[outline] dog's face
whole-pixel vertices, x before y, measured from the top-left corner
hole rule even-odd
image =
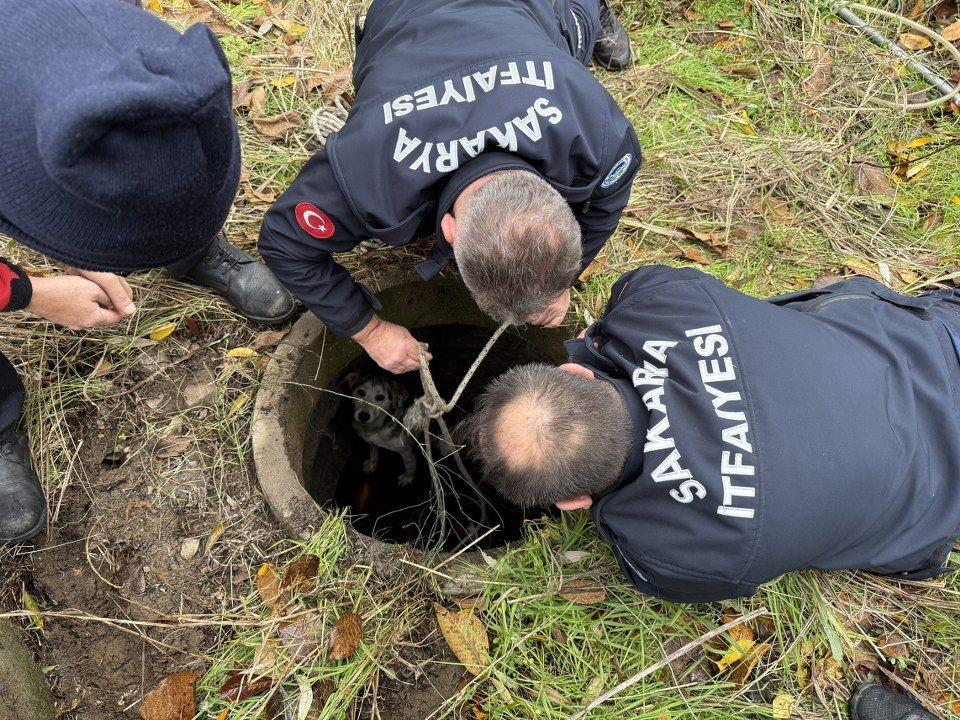
[[[346,381],[350,394],[354,398],[353,419],[358,426],[371,429],[381,427],[390,421],[390,414],[400,419],[402,407],[407,394],[402,388],[394,382],[377,377],[363,376],[355,373],[348,376]]]

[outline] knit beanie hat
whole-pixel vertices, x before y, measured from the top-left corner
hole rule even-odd
[[[232,113],[231,83],[227,61],[215,36],[204,25],[195,25],[182,35],[155,16],[117,0],[0,0],[0,231],[55,259],[83,269],[124,272],[168,265],[201,256],[224,223],[238,188],[240,169],[240,143]]]

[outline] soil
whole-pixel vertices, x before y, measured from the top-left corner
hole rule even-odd
[[[381,682],[377,701],[381,717],[393,720],[422,720],[428,717],[445,701],[456,694],[471,678],[446,645],[433,618],[428,616],[414,634],[417,642],[406,645],[400,655],[402,661],[393,666],[398,680]],[[467,717],[473,717],[473,713],[466,713]]]
[[[161,425],[182,414],[184,389],[199,378],[208,382],[223,350],[198,353],[182,366],[174,366],[161,378],[111,403],[69,417],[69,426],[83,438],[74,475],[85,480],[70,483],[61,498],[48,497],[50,531],[17,555],[4,558],[4,605],[11,610],[20,609],[20,587],[25,586],[44,611],[88,618],[46,617],[42,633],[34,632],[39,665],[48,668],[60,717],[69,720],[117,720],[137,717],[136,705],[165,675],[188,667],[204,673],[204,652],[216,640],[215,626],[176,627],[171,616],[214,613],[231,604],[232,594],[246,594],[251,585],[243,555],[268,547],[277,538],[250,468],[228,467],[214,486],[203,463],[205,438],[187,444],[125,450],[125,442],[137,440],[144,421]],[[200,538],[199,552],[187,560],[181,556],[183,541],[189,538]],[[201,426],[208,410],[200,405],[186,410],[183,416]],[[207,538],[220,521],[227,528],[208,554],[204,549]],[[124,624],[124,619],[158,625]]]

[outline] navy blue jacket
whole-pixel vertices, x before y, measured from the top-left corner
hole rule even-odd
[[[616,489],[596,499],[591,512],[601,535],[612,544],[624,573],[645,593],[673,600],[699,602],[753,594],[759,584],[798,568],[854,569],[919,578],[938,574],[960,529],[960,360],[944,324],[928,311],[935,299],[904,297],[871,280],[857,278],[822,289],[763,300],[751,298],[698,271],[654,266],[631,272],[616,283],[603,317],[588,329],[585,341],[570,341],[571,360],[588,365],[618,388],[628,407],[633,425],[633,449]]]
[[[260,235],[260,252],[279,279],[338,336],[350,336],[366,326],[377,302],[331,255],[350,250],[365,238],[376,238],[396,247],[435,232],[437,239],[432,257],[417,267],[424,279],[437,275],[453,254],[439,231],[439,221],[465,186],[482,175],[508,168],[530,169],[548,181],[570,203],[582,229],[584,268],[590,262],[616,228],[641,159],[637,136],[611,96],[572,55],[558,18],[570,18],[568,0],[376,0],[369,12],[353,70],[356,100],[342,131],[333,134],[267,214]]]

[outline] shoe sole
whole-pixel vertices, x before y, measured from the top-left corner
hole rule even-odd
[[[592,58],[595,63],[603,69],[612,72],[619,72],[627,69],[633,65],[635,61],[635,56],[631,46],[630,51],[630,56],[626,64],[622,66],[615,67],[605,64],[594,56]]]
[[[34,537],[42,530],[45,525],[47,517],[46,507],[44,507],[39,520],[31,530],[14,538],[5,539],[1,544],[7,546],[11,546],[19,544]]]
[[[299,308],[299,305],[295,303],[293,308],[287,313],[279,318],[275,317],[266,318],[264,317],[259,317],[247,314],[241,312],[240,314],[247,319],[253,322],[266,325],[278,325],[286,322],[296,314]]]

